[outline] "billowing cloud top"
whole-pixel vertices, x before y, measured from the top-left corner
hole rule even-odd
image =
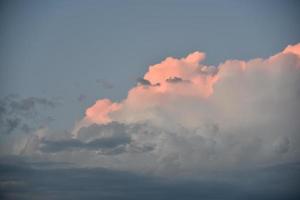
[[[100,99],[94,105],[87,109],[85,118],[78,125],[73,134],[77,137],[81,127],[88,126],[94,123],[101,125],[117,122],[126,125],[125,131],[131,136],[134,143],[142,146],[147,144],[154,148],[151,152],[145,152],[152,160],[150,166],[157,170],[168,171],[173,170],[177,171],[197,169],[222,168],[238,166],[259,165],[275,163],[297,161],[299,153],[299,132],[300,128],[298,124],[300,107],[298,101],[300,94],[300,43],[293,46],[289,46],[281,52],[266,59],[253,59],[248,61],[238,60],[228,60],[217,66],[208,66],[201,63],[205,58],[205,54],[201,52],[195,52],[182,59],[168,57],[160,63],[151,66],[139,83],[128,92],[128,96],[120,102],[113,102],[107,99]],[[128,126],[136,126],[141,123],[136,132],[129,131]],[[145,162],[134,155],[136,163]],[[128,151],[126,157],[131,157]]]
[[[159,174],[180,173],[184,174],[197,172],[201,170],[211,170],[230,169],[299,161],[300,149],[299,125],[300,113],[299,99],[300,95],[300,44],[286,47],[282,52],[265,59],[253,59],[248,61],[238,60],[228,60],[216,66],[208,66],[201,63],[205,58],[205,54],[201,52],[195,52],[183,58],[168,57],[160,63],[150,66],[147,72],[129,92],[127,97],[119,102],[113,102],[108,99],[101,99],[86,110],[85,117],[76,124],[72,134],[58,135],[49,134],[46,130],[37,132],[38,137],[31,137],[19,152],[31,155],[45,156],[49,159],[60,161],[68,161],[82,165],[95,166],[142,171],[149,171]]]
[[[240,113],[244,111],[252,112],[260,106],[266,108],[262,104],[269,100],[269,104],[274,104],[275,99],[279,100],[286,97],[283,95],[297,95],[297,84],[299,80],[299,66],[300,44],[292,46],[289,46],[283,51],[267,59],[254,59],[249,61],[235,60],[229,60],[217,66],[207,66],[200,63],[205,59],[205,54],[201,52],[195,52],[184,58],[178,59],[169,57],[160,63],[149,67],[148,71],[141,80],[146,84],[139,84],[131,89],[128,93],[127,98],[120,102],[114,103],[107,99],[100,99],[86,111],[86,120],[92,123],[104,124],[113,121],[125,123],[141,122],[150,121],[154,123],[165,124],[165,120],[169,120],[167,124],[173,122],[184,127],[196,127],[205,121],[203,118],[210,119],[215,121],[219,118],[226,120],[237,115],[237,120],[242,120],[243,117],[239,117]],[[154,85],[159,87],[145,87]],[[274,111],[274,108],[268,111]]]

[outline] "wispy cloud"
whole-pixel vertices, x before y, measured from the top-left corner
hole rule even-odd
[[[48,99],[35,97],[21,98],[15,95],[11,95],[0,99],[0,134],[10,134],[15,132],[19,132],[26,133],[31,132],[39,126],[41,126],[46,123],[51,121],[53,119],[49,116],[45,116],[41,117],[40,111],[46,109],[53,109],[59,104],[56,102]]]

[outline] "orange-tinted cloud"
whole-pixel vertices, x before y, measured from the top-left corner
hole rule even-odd
[[[107,99],[98,100],[95,104],[86,110],[86,120],[94,123],[103,124],[116,120],[122,122],[133,122],[153,120],[158,120],[163,116],[184,115],[188,113],[189,117],[176,117],[185,124],[198,124],[194,118],[198,118],[204,114],[201,111],[197,106],[195,108],[187,104],[195,105],[198,102],[208,104],[215,103],[214,107],[221,107],[221,110],[228,112],[228,109],[239,109],[232,103],[238,101],[228,97],[239,98],[245,98],[238,96],[250,91],[260,91],[257,85],[262,78],[261,84],[265,84],[264,81],[276,79],[285,74],[281,73],[289,66],[293,68],[299,66],[299,58],[296,64],[291,64],[292,60],[288,55],[299,55],[300,44],[292,46],[289,46],[283,51],[267,59],[256,59],[248,61],[234,60],[229,60],[216,67],[203,65],[201,62],[205,58],[205,54],[201,52],[195,52],[183,58],[178,58],[168,57],[160,63],[150,66],[143,79],[149,84],[138,84],[129,91],[127,98],[119,103],[114,103]],[[218,93],[213,93],[215,89]],[[288,70],[292,73],[293,70]]]
[[[300,56],[300,44],[296,44],[298,45],[289,45],[284,49],[283,53],[292,53],[297,55]]]
[[[117,103],[113,103],[108,99],[103,99],[99,100],[92,106],[87,109],[85,114],[87,119],[95,123],[104,124],[105,124],[112,121],[111,120],[109,116],[109,113],[113,112],[119,109],[120,107]]]

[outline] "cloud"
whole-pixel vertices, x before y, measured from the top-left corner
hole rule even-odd
[[[168,57],[160,63],[150,66],[140,82],[128,91],[127,97],[118,102],[106,99],[97,100],[94,105],[86,109],[84,118],[76,124],[72,131],[64,133],[53,133],[53,130],[35,128],[28,134],[5,134],[10,136],[1,138],[1,155],[19,155],[36,157],[50,161],[62,161],[71,163],[78,167],[99,167],[160,175],[164,176],[191,177],[200,176],[211,171],[249,169],[259,166],[274,165],[280,163],[289,163],[299,161],[300,149],[299,123],[300,113],[299,99],[300,95],[300,56],[297,51],[299,44],[288,47],[281,52],[265,59],[260,58],[247,61],[239,60],[228,60],[216,66],[208,66],[201,63],[205,57],[205,53],[197,52],[193,53],[183,58],[176,58]],[[22,129],[25,120],[36,111],[35,107],[52,107],[44,101],[29,100],[25,101],[12,99],[1,106],[1,113],[7,113],[1,118],[8,128],[9,132],[15,132]]]
[[[130,143],[130,138],[126,136],[121,136],[123,137],[110,137],[97,139],[87,142],[83,142],[79,140],[75,139],[63,140],[54,141],[48,140],[43,140],[42,142],[42,146],[40,149],[44,152],[57,152],[67,150],[114,150],[114,149],[127,144]]]
[[[34,97],[21,98],[16,95],[10,95],[0,99],[0,155],[28,155],[32,156],[38,148],[39,142],[39,136],[42,130],[50,124],[54,120],[50,115],[49,117],[49,112],[57,106],[58,102],[51,100],[42,98]]]
[[[11,101],[10,104],[11,108],[16,111],[29,111],[35,108],[40,105],[53,108],[56,104],[54,102],[47,99],[35,97],[27,97],[29,98],[25,98],[18,101]]]
[[[61,163],[25,162],[15,162],[5,163],[0,157],[0,195],[1,199],[103,199],[110,199],[114,200],[123,199],[153,199],[153,197],[160,200],[169,199],[185,199],[189,200],[196,199],[246,199],[250,197],[256,199],[289,199],[294,200],[299,199],[300,196],[298,188],[299,180],[291,177],[299,177],[299,163],[289,164],[278,166],[272,166],[265,168],[257,168],[250,171],[235,171],[230,174],[221,172],[214,176],[209,178],[182,180],[175,178],[177,177],[164,178],[138,174],[130,172],[99,168],[74,168],[64,167]]]
[[[146,79],[142,78],[138,78],[137,80],[139,84],[146,86],[151,86],[152,85],[151,82]]]
[[[55,108],[57,105],[57,103],[53,101],[47,99],[35,97],[21,98],[15,95],[10,95],[0,99],[0,134],[9,134],[18,132],[19,133],[27,133],[37,128],[37,126],[41,126],[46,123],[52,120],[49,116],[45,116],[41,117],[39,110],[47,108]]]
[[[139,153],[143,153],[151,151],[155,148],[151,143],[144,142],[146,143],[137,142],[133,131],[140,131],[139,129],[143,128],[143,125],[133,124],[129,126],[121,123],[113,122],[108,124],[104,125],[93,124],[89,126],[81,128],[78,133],[77,138],[71,138],[69,137],[65,138],[57,137],[53,139],[49,139],[47,134],[40,140],[39,145],[39,149],[44,153],[54,153],[68,151],[82,151],[82,150],[94,152],[99,155],[116,155],[126,153],[134,154]]]
[[[119,105],[116,103],[111,102],[111,100],[107,99],[102,99],[98,101],[93,106],[86,110],[86,118],[91,121],[99,123],[107,123],[111,121],[112,120],[108,117],[108,113],[112,112],[119,109]],[[91,119],[93,120],[90,120]]]
[[[79,134],[80,128],[89,126],[94,123],[104,126],[116,122],[127,125],[123,129],[130,135],[135,144],[140,145],[149,144],[153,150],[140,153],[141,157],[128,152],[116,160],[107,157],[110,166],[143,171],[149,170],[159,174],[195,173],[199,170],[220,169],[233,169],[278,163],[290,162],[299,160],[300,142],[299,132],[300,128],[297,121],[300,117],[300,106],[298,100],[300,96],[300,57],[299,44],[289,46],[284,50],[266,59],[258,58],[247,61],[239,60],[228,60],[216,66],[208,66],[201,63],[205,59],[205,54],[201,52],[195,52],[183,58],[168,57],[160,63],[150,66],[143,78],[139,79],[139,84],[128,91],[128,96],[119,102],[113,102],[108,99],[102,99],[86,110],[86,115],[73,132],[74,137],[83,137],[84,134]],[[160,84],[155,87],[139,87],[142,86],[151,86],[153,82]],[[189,84],[174,84],[188,81]],[[148,163],[142,166],[140,162]]]
[[[152,87],[156,87],[160,86],[160,83],[157,83],[153,84],[148,80],[143,78],[139,78],[137,79],[138,85],[145,86],[146,88],[152,86]]]

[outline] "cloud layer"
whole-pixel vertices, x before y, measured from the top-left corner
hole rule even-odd
[[[271,167],[255,170],[245,173],[240,171],[224,174],[217,174],[215,177],[207,179],[206,177],[200,180],[176,180],[137,174],[128,172],[99,168],[63,168],[56,166],[53,168],[49,163],[37,162],[39,163],[17,162],[10,161],[5,163],[0,163],[0,199],[20,199],[24,200],[39,199],[98,199],[127,200],[152,199],[165,200],[170,199],[179,200],[184,199],[191,200],[204,199],[208,200],[217,199],[250,199],[266,200],[283,199],[296,200],[300,198],[297,179],[294,178],[300,176],[299,164]]]

